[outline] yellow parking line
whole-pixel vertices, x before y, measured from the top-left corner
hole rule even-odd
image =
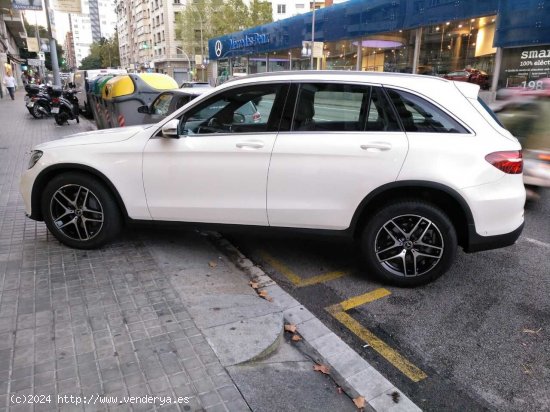
[[[348,314],[345,311],[389,295],[390,293],[387,289],[380,288],[365,294],[357,296],[337,304],[327,307],[326,310],[336,319],[362,340],[367,343],[377,352],[412,381],[417,382],[426,378],[427,376],[424,372],[414,365],[353,318]]]
[[[348,274],[346,271],[334,271],[308,278],[303,278],[294,273],[293,271],[281,262],[276,259],[265,252],[260,252],[262,259],[266,261],[271,266],[276,270],[287,278],[291,283],[297,287],[309,286],[340,278]]]
[[[349,310],[361,305],[371,302],[391,294],[391,292],[384,288],[380,288],[375,290],[349,299],[340,303],[339,305],[343,311]]]

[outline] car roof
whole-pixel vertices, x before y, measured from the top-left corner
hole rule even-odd
[[[354,82],[377,85],[392,86],[411,90],[437,100],[448,100],[455,96],[457,91],[470,98],[476,97],[480,87],[473,84],[468,84],[469,88],[459,87],[455,81],[435,76],[388,72],[350,71],[292,71],[260,73],[229,80],[217,88],[232,87],[236,85],[255,84],[262,82],[280,81],[299,82]]]
[[[212,87],[187,87],[183,88],[175,89],[165,91],[172,93],[176,95],[189,95],[198,96],[204,93],[213,89]]]

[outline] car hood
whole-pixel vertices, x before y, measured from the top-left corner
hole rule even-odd
[[[74,134],[65,138],[43,143],[35,147],[35,149],[39,150],[70,146],[80,145],[97,144],[114,143],[129,139],[141,131],[153,126],[152,124],[143,125],[99,130]]]

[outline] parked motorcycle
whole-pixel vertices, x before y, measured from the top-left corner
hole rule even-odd
[[[30,84],[25,86],[25,89],[27,93],[25,97],[26,106],[30,114],[34,117],[38,119],[51,116],[51,96],[49,95],[46,87],[37,85]]]
[[[79,114],[78,99],[76,95],[79,92],[70,85],[70,88],[64,91],[61,87],[51,87],[52,103],[51,113],[54,115],[55,122],[59,125],[63,125],[70,120],[75,120],[79,124]]]

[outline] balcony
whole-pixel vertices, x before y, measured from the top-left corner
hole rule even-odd
[[[8,30],[14,39],[18,47],[26,47],[26,32],[21,15],[21,12],[18,10],[11,9],[11,2],[7,2],[4,0],[0,0],[0,14],[2,14],[2,17]],[[7,3],[8,7],[3,6]]]

